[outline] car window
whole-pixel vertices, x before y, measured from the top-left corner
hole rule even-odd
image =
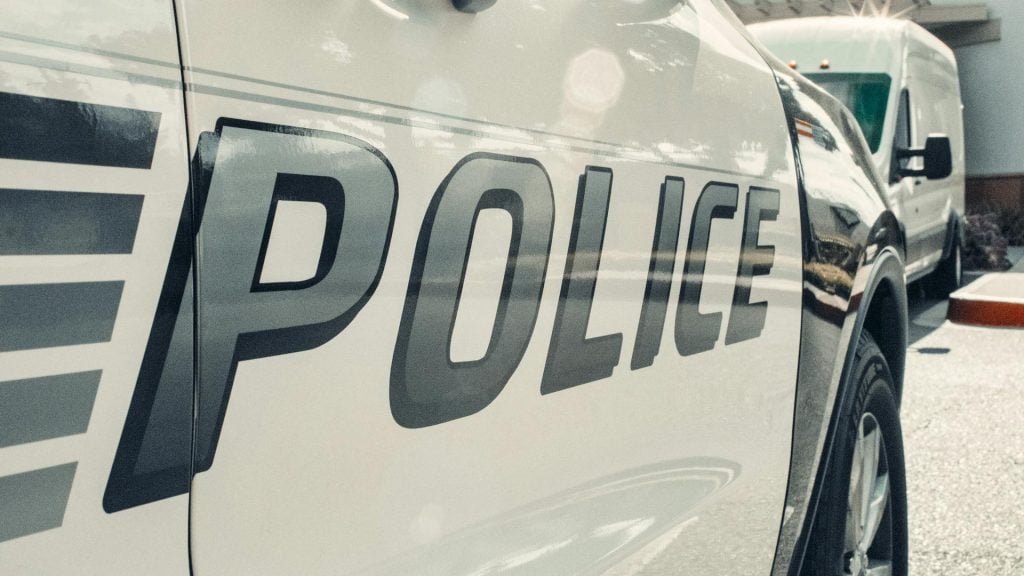
[[[900,97],[896,123],[896,132],[894,138],[894,150],[907,149],[911,147],[911,134],[910,99],[908,90],[903,90]],[[898,181],[899,177],[896,169],[898,164],[899,168],[903,169],[907,168],[910,159],[898,159],[893,164],[891,179],[893,181]]]
[[[886,109],[891,82],[890,75],[875,73],[839,74],[835,73],[810,73],[805,75],[842,102],[854,115],[863,133],[872,153],[877,152],[883,131]]]

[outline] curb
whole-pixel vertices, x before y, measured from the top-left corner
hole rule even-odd
[[[989,273],[950,295],[947,319],[955,323],[982,326],[1024,328],[1024,273]]]

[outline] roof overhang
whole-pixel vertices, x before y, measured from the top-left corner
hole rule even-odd
[[[777,19],[837,15],[852,15],[895,17],[911,20],[927,29],[953,48],[986,42],[998,41],[1001,37],[1001,19],[990,18],[988,7],[983,3],[968,3],[953,5],[932,5],[929,0],[726,0],[743,22],[747,24]]]

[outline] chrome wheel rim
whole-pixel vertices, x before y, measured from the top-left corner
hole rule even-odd
[[[854,576],[892,576],[892,538],[890,484],[883,433],[875,417],[870,413],[865,413],[860,420],[852,461],[844,544],[845,573]]]

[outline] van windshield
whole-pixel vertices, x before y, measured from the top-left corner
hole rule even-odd
[[[891,82],[890,76],[882,73],[808,73],[804,75],[842,102],[853,114],[860,126],[872,153],[877,152],[882,136],[887,104]]]

